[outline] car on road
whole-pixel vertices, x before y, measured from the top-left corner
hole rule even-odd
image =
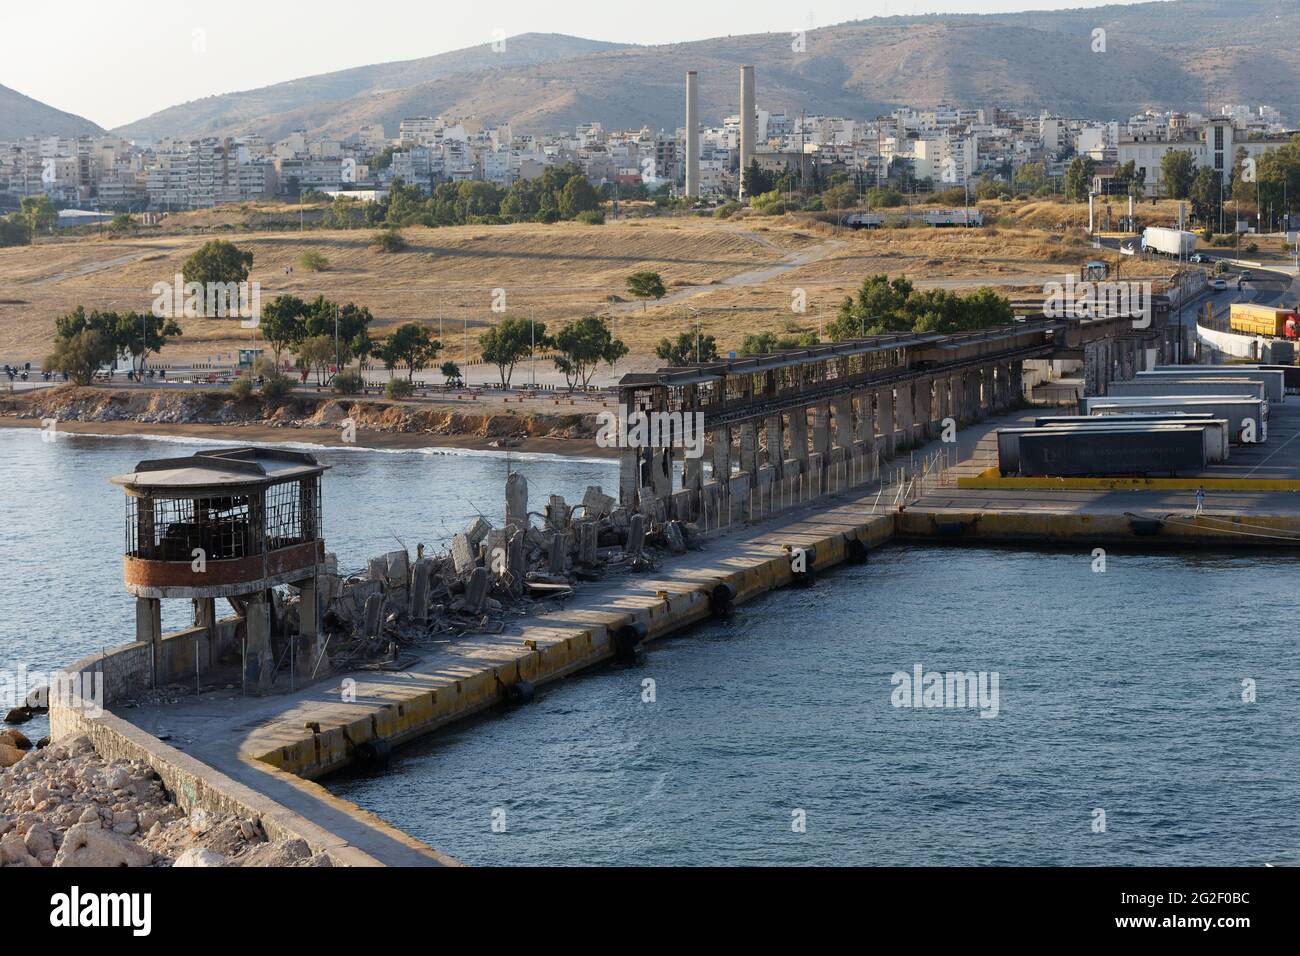
[[[1210,284],[1213,289],[1217,291],[1221,291],[1226,290],[1227,286],[1226,280],[1220,277],[1210,280]]]
[[[1253,279],[1253,273],[1249,270],[1243,270],[1239,275],[1239,281],[1248,281]]]
[[[1193,263],[1207,263],[1211,261],[1210,257],[1202,253],[1194,253],[1189,257],[1189,261]]]

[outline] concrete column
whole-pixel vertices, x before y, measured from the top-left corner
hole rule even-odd
[[[876,446],[874,399],[873,391],[862,391],[855,395],[857,410],[855,422],[855,440],[862,445],[865,454],[869,457],[874,454]]]
[[[739,425],[740,435],[740,471],[750,477],[751,487],[754,487],[757,479],[759,446],[758,439],[758,422],[747,422]]]
[[[315,666],[324,650],[320,630],[319,595],[318,579],[314,577],[297,582],[300,592],[299,617],[299,640],[295,652],[295,664],[300,677],[320,672]],[[412,610],[419,615],[427,615],[428,594],[427,578],[432,565],[417,563],[416,573],[424,578],[423,587],[412,587]],[[427,557],[421,562],[431,562]],[[417,603],[425,606],[416,607]]]
[[[703,486],[703,456],[696,458],[684,458],[683,477],[683,489],[698,492]]]
[[[215,648],[217,636],[215,598],[199,598],[193,600],[194,616],[194,626],[203,628],[207,631],[209,652],[206,664],[210,667],[217,653]]]
[[[1104,382],[1101,375],[1099,354],[1100,352],[1099,343],[1092,343],[1084,345],[1084,396],[1098,396],[1104,394]]]
[[[157,686],[159,660],[161,653],[161,608],[159,599],[136,597],[136,642],[153,644],[153,663],[152,686]]]
[[[523,474],[518,472],[511,472],[507,475],[505,484],[506,500],[506,522],[522,529],[528,527],[528,492],[527,481]]]
[[[1010,374],[1010,383],[1013,401],[1018,404],[1024,400],[1023,377],[1023,361],[1015,361],[1009,364]]]
[[[808,443],[808,426],[806,409],[801,407],[792,411],[789,415],[788,425],[789,443],[789,453],[791,458],[806,464],[809,450]]]
[[[832,442],[834,446],[846,448],[852,447],[853,435],[852,397],[847,395],[834,399],[831,404],[832,418]]]
[[[765,422],[765,434],[767,450],[767,463],[779,468],[785,459],[783,417],[779,413],[768,417]]]
[[[672,493],[673,448],[655,448],[650,450],[648,467],[649,473],[648,483],[655,498],[662,499],[669,497]]]
[[[922,425],[921,439],[925,441],[933,440],[938,437],[940,429],[939,421],[941,417],[938,413],[938,381],[934,379],[925,379],[917,385],[921,414],[919,415]]]
[[[259,693],[265,693],[270,687],[275,665],[271,642],[270,621],[270,609],[263,591],[248,597],[245,615],[245,634],[244,679],[246,689]]]
[[[825,457],[829,451],[831,442],[830,429],[830,407],[828,402],[823,402],[812,406],[813,418],[812,443],[812,451],[821,454]]]
[[[712,449],[713,477],[715,481],[724,484],[731,479],[731,429],[727,425],[712,431]]]
[[[696,198],[700,195],[699,136],[697,73],[693,70],[686,73],[686,115],[685,119],[686,151],[685,193],[687,197]]]
[[[881,441],[880,449],[884,457],[888,458],[894,456],[896,445],[894,423],[894,394],[892,388],[883,388],[876,390],[876,400],[877,420]]]
[[[620,504],[630,507],[635,507],[637,495],[641,482],[640,476],[642,459],[641,450],[637,448],[622,448],[619,452],[619,498]]]
[[[895,448],[910,447],[914,442],[914,414],[912,388],[912,382],[904,382],[897,385],[895,412]]]

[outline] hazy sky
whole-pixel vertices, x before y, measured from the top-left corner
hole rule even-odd
[[[84,116],[105,127],[117,126],[180,102],[355,66],[415,58],[489,42],[498,28],[508,36],[528,32],[562,33],[609,41],[657,44],[733,34],[790,31],[875,16],[938,13],[983,13],[1102,6],[1104,0],[813,0],[805,5],[787,0],[645,0],[641,3],[616,0],[497,0],[487,3],[446,0],[317,0],[290,2],[283,0],[123,0],[63,0],[53,6],[21,0],[5,0],[0,83],[55,107]]]

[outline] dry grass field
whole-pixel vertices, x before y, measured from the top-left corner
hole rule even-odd
[[[751,215],[724,220],[682,216],[613,221],[599,227],[573,223],[405,229],[407,249],[383,254],[372,245],[373,230],[248,230],[248,224],[292,221],[298,207],[231,207],[174,215],[134,236],[91,235],[43,240],[34,246],[0,249],[0,362],[40,361],[49,349],[55,317],[77,307],[123,310],[150,308],[154,282],[170,282],[187,256],[212,237],[227,238],[256,256],[250,278],[260,283],[263,303],[280,292],[364,304],[374,313],[379,335],[402,321],[419,321],[440,334],[451,359],[477,354],[476,335],[502,316],[492,309],[494,290],[504,290],[507,313],[536,317],[554,328],[589,311],[609,316],[634,354],[649,354],[660,338],[699,325],[726,352],[754,331],[820,327],[866,275],[879,272],[963,291],[987,284],[1010,290],[1038,287],[1097,256],[1076,221],[1083,207],[1050,203],[981,204],[993,225],[979,230],[887,229],[857,233],[796,216],[770,218]],[[166,361],[216,359],[254,341],[236,320],[186,319],[183,339],[166,347]],[[625,277],[639,270],[659,271],[670,293],[663,301],[646,306],[628,300]],[[325,256],[327,269],[308,272],[298,261],[309,250]],[[800,316],[790,310],[795,289],[805,290],[808,311]],[[1153,262],[1146,270],[1164,276],[1170,265]]]

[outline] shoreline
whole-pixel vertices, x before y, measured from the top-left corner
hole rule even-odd
[[[442,449],[504,455],[508,453],[536,454],[569,458],[595,458],[613,461],[619,449],[600,447],[593,438],[567,439],[529,437],[512,440],[508,447],[493,446],[494,438],[470,435],[443,435],[414,432],[386,432],[357,428],[357,442],[343,442],[338,428],[306,427],[282,427],[260,424],[234,425],[125,421],[69,421],[58,421],[57,430],[67,433],[97,437],[178,438],[237,445],[251,442],[268,445],[299,443],[325,447],[396,451],[430,451]],[[41,420],[0,415],[0,428],[41,429]]]

